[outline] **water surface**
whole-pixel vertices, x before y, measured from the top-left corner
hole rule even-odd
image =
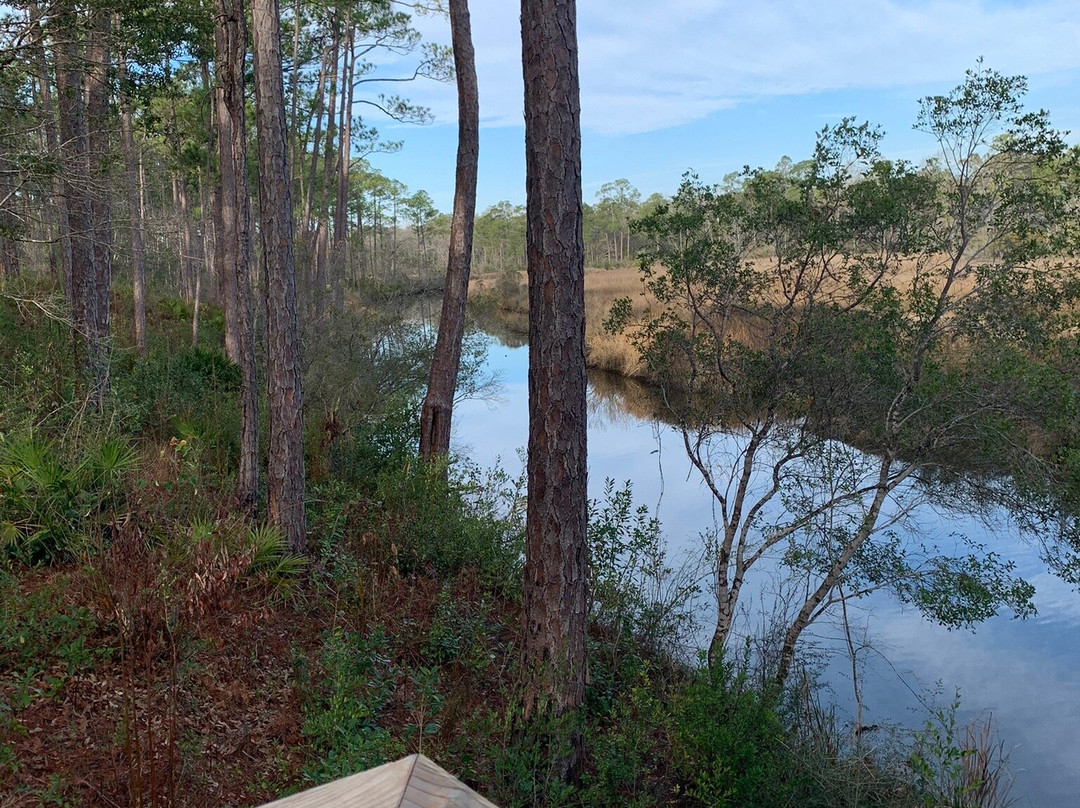
[[[1001,615],[978,626],[977,631],[945,630],[881,593],[862,600],[849,614],[857,643],[867,642],[858,655],[864,705],[863,724],[900,724],[920,728],[926,720],[926,706],[948,706],[957,687],[961,694],[960,720],[991,715],[1009,751],[1017,804],[1034,808],[1080,805],[1080,595],[1046,571],[1036,552],[1009,532],[1006,519],[993,533],[977,520],[930,512],[921,519],[921,530],[946,540],[957,531],[980,540],[1017,562],[1017,572],[1035,585],[1038,616],[1020,622]],[[701,556],[701,533],[713,525],[713,501],[687,460],[678,433],[649,416],[622,380],[590,373],[589,457],[591,497],[601,497],[605,478],[633,481],[635,500],[656,510],[673,556]],[[491,341],[486,368],[501,377],[499,400],[470,400],[459,403],[454,416],[454,449],[486,467],[499,462],[508,470],[520,470],[518,451],[527,441],[527,347]],[[839,622],[821,622],[808,631],[801,643],[831,653],[823,674],[842,715],[852,715],[851,660],[839,653],[845,645]],[[744,603],[761,602],[752,590],[747,592]]]

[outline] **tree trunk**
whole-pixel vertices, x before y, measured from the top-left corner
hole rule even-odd
[[[218,173],[216,169],[218,145],[217,140],[215,87],[211,74],[211,59],[203,56],[200,60],[201,85],[206,101],[205,130],[207,134],[206,153],[202,167],[199,172],[199,200],[200,210],[199,225],[201,230],[200,251],[204,270],[203,274],[211,286],[207,291],[211,299],[224,309],[224,294],[220,273],[221,265],[218,259],[217,241],[220,237],[219,222],[214,201],[213,188],[217,187]]]
[[[345,272],[348,261],[348,201],[351,146],[351,114],[354,98],[353,76],[354,62],[354,30],[351,24],[351,13],[346,10],[346,22],[345,47],[343,53],[341,107],[339,119],[339,143],[337,169],[337,193],[334,220],[333,277],[330,281],[334,289],[333,299],[335,307],[339,310],[343,309]]]
[[[194,248],[192,234],[190,209],[187,180],[182,174],[177,174],[175,180],[175,186],[177,198],[177,208],[179,216],[179,242],[181,254],[181,272],[185,293],[185,297],[189,300],[194,300],[197,272],[194,259]],[[230,351],[230,336],[226,327],[226,350]]]
[[[584,699],[587,584],[586,563],[586,380],[584,338],[584,251],[582,227],[580,108],[577,60],[575,0],[521,0],[525,104],[527,188],[527,259],[529,282],[529,390],[528,491],[524,593],[525,719],[543,714],[558,719],[579,713]],[[572,728],[568,754],[557,753],[556,776],[575,778],[583,758],[584,738],[579,727]]]
[[[226,354],[234,363],[241,364],[239,309],[237,297],[238,219],[235,185],[237,180],[233,148],[235,119],[232,111],[236,103],[234,96],[237,92],[236,16],[231,2],[217,0],[214,24],[214,57],[216,80],[213,92],[212,112],[213,126],[217,130],[208,132],[208,139],[213,140],[217,148],[218,178],[215,188],[214,213],[219,242],[215,247],[215,262],[225,323],[224,341]],[[242,61],[246,50],[246,43],[242,43],[239,57]],[[239,89],[240,104],[243,98],[243,86],[241,78]]]
[[[329,57],[329,48],[323,48],[319,74],[314,95],[314,105],[315,127],[312,142],[312,153],[308,181],[306,182],[301,227],[301,231],[305,238],[309,234],[317,174],[317,170],[322,132],[322,121],[327,64]]]
[[[278,0],[252,0],[252,19],[260,188],[260,210],[267,307],[269,435],[268,508],[270,522],[279,527],[292,552],[306,551],[306,525],[304,505],[305,480],[302,409],[303,401],[300,368],[300,347],[296,297],[291,188],[287,151]]]
[[[111,174],[111,152],[109,106],[110,90],[108,76],[110,57],[111,13],[101,10],[96,12],[91,24],[86,53],[88,64],[86,96],[89,153],[91,162],[91,188],[92,242],[94,274],[91,290],[95,298],[93,327],[98,345],[97,357],[98,368],[95,374],[94,400],[99,404],[104,400],[109,388],[109,364],[108,345],[110,314],[110,294],[112,271]]]
[[[215,27],[215,46],[218,77],[215,99],[219,132],[217,137],[220,177],[222,254],[224,258],[223,280],[233,296],[237,325],[237,360],[241,370],[241,445],[237,493],[240,511],[249,519],[257,515],[258,474],[258,393],[254,341],[254,317],[250,275],[251,239],[251,216],[245,156],[244,72],[246,49],[246,24],[241,0],[217,0],[217,17]]]
[[[191,343],[192,347],[197,347],[199,342],[200,304],[201,306],[201,274],[196,266],[195,269],[195,285],[193,297],[192,318],[191,328],[192,336]]]
[[[297,151],[299,137],[300,59],[299,55],[302,8],[301,0],[294,0],[292,64],[290,92],[289,135],[289,163],[293,172],[294,194],[300,193],[298,173],[300,175]]]
[[[125,185],[131,234],[133,299],[134,305],[134,335],[137,349],[140,355],[145,356],[147,352],[146,323],[146,298],[145,253],[143,234],[142,211],[139,198],[138,177],[138,168],[133,131],[130,97],[127,91],[127,81],[126,58],[121,54],[118,63],[118,73],[120,84],[119,96],[121,107],[121,140],[125,165]]]
[[[60,272],[65,298],[69,311],[75,311],[75,302],[72,295],[71,274],[72,257],[71,248],[71,234],[68,216],[68,202],[61,171],[53,171],[50,180],[52,194],[56,201],[56,221]],[[46,143],[48,154],[64,163],[58,136],[55,111],[51,88],[51,81],[43,47],[39,45],[35,50]],[[40,18],[41,10],[35,7],[35,21]]]
[[[479,142],[478,128],[479,115],[478,90],[467,0],[451,0],[449,7],[458,94],[459,128],[454,206],[452,216],[449,254],[438,335],[429,378],[429,386],[422,406],[420,426],[420,454],[426,459],[449,454],[452,413],[464,331],[475,216]]]
[[[715,666],[720,660],[733,626],[742,583],[741,574],[737,573],[733,581],[728,582],[728,566],[730,559],[724,555],[717,561],[717,586],[716,591],[717,615],[712,638],[707,653],[707,664],[711,667]]]
[[[71,241],[70,296],[76,364],[80,370],[79,384],[96,391],[100,388],[101,356],[103,349],[97,336],[97,298],[93,291],[96,280],[93,243],[89,141],[84,90],[84,60],[76,41],[79,24],[78,16],[70,6],[60,6],[54,18],[54,51],[56,64],[60,151]]]
[[[323,154],[323,164],[317,209],[315,213],[316,221],[314,260],[314,280],[313,299],[316,328],[322,323],[326,290],[329,281],[328,264],[330,255],[329,208],[329,195],[333,171],[334,143],[338,130],[336,122],[340,71],[341,39],[338,11],[334,13],[332,54],[330,58],[329,97]]]
[[[878,483],[874,498],[858,529],[833,562],[817,588],[806,600],[785,633],[775,680],[777,685],[783,686],[793,665],[796,645],[802,633],[818,615],[818,609],[841,580],[844,571],[860,547],[873,533],[883,505],[887,496],[907,474],[903,474],[890,480],[890,473],[895,457],[890,452],[881,461]]]
[[[10,211],[15,201],[15,195],[12,189],[14,183],[8,180],[14,173],[13,167],[8,155],[8,145],[0,134],[0,277],[13,278],[19,275],[20,267],[20,259],[15,234],[17,217]]]

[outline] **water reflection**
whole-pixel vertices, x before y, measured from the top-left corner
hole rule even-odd
[[[589,387],[588,394],[588,403],[590,414],[606,423],[617,424],[630,423],[634,420],[659,420],[665,423],[665,415],[670,412],[665,406],[657,389],[640,381],[603,370],[589,369],[588,374]]]
[[[926,721],[925,704],[935,689],[940,690],[939,706],[949,704],[955,687],[962,689],[961,720],[991,713],[1011,753],[1011,767],[1018,775],[1012,795],[1031,807],[1080,805],[1080,644],[1074,640],[1080,624],[1080,595],[1046,571],[1035,550],[1010,537],[1006,524],[1000,533],[990,531],[984,521],[946,510],[922,513],[919,529],[942,538],[962,532],[1017,561],[1017,572],[1037,587],[1038,616],[1022,622],[998,616],[980,625],[975,632],[943,629],[879,592],[859,602],[851,618],[868,632],[869,645],[858,654],[866,710],[863,723],[899,723],[918,728]],[[654,506],[675,557],[692,558],[701,554],[701,533],[714,524],[713,500],[690,467],[677,432],[656,417],[663,409],[655,391],[636,381],[590,371],[589,414],[590,495],[599,497],[605,478],[633,481],[636,500]],[[494,341],[488,353],[488,368],[499,372],[503,381],[501,402],[463,401],[455,414],[455,447],[481,464],[492,465],[498,460],[511,470],[518,470],[517,449],[525,445],[527,432],[527,348]],[[853,713],[850,661],[837,655],[843,645],[841,627],[823,621],[804,638],[804,646],[815,645],[832,654],[824,673],[842,712]],[[775,585],[767,579],[744,603],[766,609]],[[755,614],[743,624],[756,629],[762,618]]]

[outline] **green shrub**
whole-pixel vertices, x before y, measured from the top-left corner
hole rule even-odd
[[[436,601],[427,635],[422,651],[425,659],[433,664],[442,665],[456,662],[465,668],[476,673],[484,670],[490,662],[490,628],[485,615],[490,604],[483,602],[474,605],[465,600],[455,598],[449,590],[443,590]]]
[[[547,714],[535,714],[526,722],[522,720],[520,703],[515,703],[507,709],[501,726],[497,728],[496,741],[491,751],[494,776],[489,797],[503,808],[526,808],[532,806],[557,808],[581,805],[579,789],[574,785],[565,782],[560,770],[571,750],[572,738],[583,730],[580,716],[571,712],[557,719]]]
[[[398,470],[414,464],[417,458],[419,439],[419,413],[416,401],[410,398],[398,398],[389,402],[386,409],[363,420],[353,430],[351,447],[339,472],[340,477],[370,492],[374,484],[385,473],[393,474]]]
[[[176,353],[156,350],[132,363],[129,369],[118,367],[113,378],[113,399],[124,426],[134,431],[150,428],[159,430],[177,420],[212,423],[230,409],[236,409],[235,392],[239,390],[240,369],[219,349],[189,348]]]
[[[666,544],[659,521],[651,516],[645,506],[634,507],[632,486],[629,481],[616,491],[613,479],[605,482],[603,500],[589,502],[588,542],[590,585],[590,621],[598,630],[596,644],[602,663],[617,669],[626,654],[674,653],[694,631],[691,600],[700,590],[694,577],[673,568],[667,558]]]
[[[791,804],[793,763],[785,742],[784,728],[775,710],[772,697],[750,687],[744,675],[736,673],[730,665],[724,663],[699,670],[673,697],[672,718],[674,728],[672,740],[672,762],[693,804],[715,808],[731,806],[771,808]]]
[[[108,520],[108,514],[123,501],[122,477],[137,466],[138,458],[133,448],[125,442],[113,439],[103,440],[86,451],[74,461],[64,457],[55,445],[34,435],[0,441],[0,542],[0,551],[29,565],[50,564],[69,557],[79,549],[79,543]]]
[[[611,804],[631,808],[665,804],[661,791],[666,763],[667,742],[672,728],[670,712],[662,699],[661,685],[651,677],[647,665],[643,665],[634,684],[615,701],[610,717],[601,724],[591,723],[587,744],[593,763],[593,771],[584,778],[583,803],[590,805]]]
[[[444,467],[416,460],[398,468],[388,468],[378,477],[374,497],[381,504],[383,522],[380,533],[391,545],[397,567],[404,574],[422,573],[445,579],[454,578],[466,569],[473,570],[485,584],[506,591],[517,591],[521,541],[516,525],[501,518],[489,509],[490,497],[474,480],[451,477],[447,480]]]
[[[395,690],[397,674],[385,633],[381,627],[366,635],[336,628],[327,633],[319,662],[323,675],[306,705],[302,731],[317,759],[305,768],[305,778],[315,784],[326,782],[380,765],[401,755],[405,750],[383,725],[383,717]]]

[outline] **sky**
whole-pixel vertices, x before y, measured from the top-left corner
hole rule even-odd
[[[797,161],[811,155],[816,131],[849,115],[881,125],[887,133],[881,147],[886,157],[920,160],[935,152],[930,137],[912,130],[920,97],[947,93],[982,56],[984,65],[1005,74],[1028,76],[1028,107],[1049,109],[1054,126],[1071,131],[1070,142],[1078,142],[1080,119],[1080,7],[1071,0],[577,0],[582,107],[584,200],[591,203],[603,183],[625,177],[643,193],[671,194],[688,169],[712,183],[745,166],[773,166],[785,154]],[[520,5],[514,0],[470,0],[480,97],[481,127],[478,210],[504,200],[524,204],[524,139],[519,17]],[[384,136],[405,142],[401,152],[371,158],[374,165],[414,190],[428,190],[439,210],[448,211],[452,203],[456,141],[456,91],[454,85],[423,80],[394,88],[433,111],[434,122],[422,127],[374,121]],[[449,21],[440,17],[419,17],[416,22],[427,40],[449,44]],[[405,60],[385,63],[384,70],[407,69]]]

